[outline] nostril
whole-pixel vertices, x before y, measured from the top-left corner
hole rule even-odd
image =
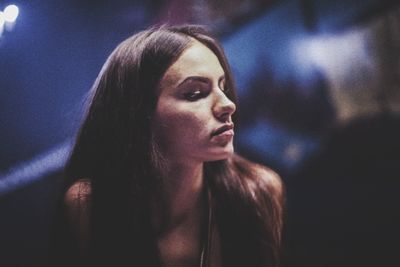
[[[229,104],[222,106],[219,107],[219,112],[218,112],[221,117],[225,116],[229,116],[233,114],[235,110],[235,106],[232,102],[231,104]]]
[[[221,121],[225,121],[229,120],[230,116],[234,113],[236,109],[236,105],[232,101],[232,100],[227,97],[222,91],[221,93],[216,101],[216,102],[213,109],[214,109],[215,116]]]
[[[222,110],[221,111],[218,116],[218,117],[221,121],[225,121],[229,120],[230,117],[233,113],[234,111],[235,110],[227,107]]]

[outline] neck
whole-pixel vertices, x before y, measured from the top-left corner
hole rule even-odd
[[[168,170],[163,176],[164,183],[161,196],[155,196],[154,211],[155,224],[160,227],[165,229],[170,229],[178,226],[188,221],[188,218],[193,218],[199,216],[203,208],[204,203],[203,199],[204,195],[203,163],[192,164],[176,163],[169,163]],[[161,227],[162,219],[164,219],[164,225]],[[162,214],[164,214],[164,218],[161,218]]]

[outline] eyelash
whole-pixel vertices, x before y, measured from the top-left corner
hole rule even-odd
[[[199,89],[197,90],[196,90],[184,93],[183,95],[186,100],[193,102],[205,97],[210,93],[206,92],[205,92]],[[228,91],[229,93],[230,88],[225,86],[220,90],[226,94]]]
[[[189,92],[183,94],[184,98],[189,101],[193,102],[202,98],[208,95],[208,93],[204,92],[203,92],[200,90],[197,90]]]

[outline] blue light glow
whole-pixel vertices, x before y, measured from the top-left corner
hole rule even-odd
[[[40,154],[34,158],[25,162],[23,162],[3,173],[0,173],[0,197],[15,191],[39,180],[46,176],[58,171],[62,169],[67,159],[71,146],[70,140],[67,141],[42,154]]]

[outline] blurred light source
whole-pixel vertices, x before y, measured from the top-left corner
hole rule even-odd
[[[1,38],[4,28],[5,21],[4,17],[4,13],[0,11],[0,36]]]
[[[313,36],[295,41],[293,45],[294,58],[299,66],[304,70],[307,71],[317,68],[326,72],[334,72],[345,76],[353,67],[361,62],[368,65],[368,50],[365,43],[365,31],[358,29],[354,29],[343,33],[336,34]]]
[[[4,19],[6,22],[13,23],[15,22],[19,14],[19,8],[15,5],[8,5],[4,10]]]

